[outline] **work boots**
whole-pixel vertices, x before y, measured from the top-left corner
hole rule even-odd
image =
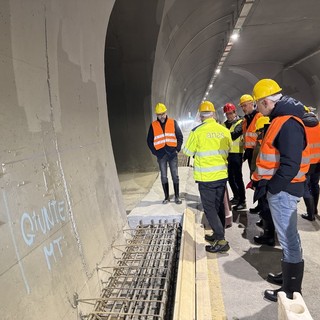
[[[169,184],[167,183],[163,183],[165,184],[162,184],[163,189],[165,197],[165,198],[162,202],[163,204],[167,204],[170,201],[169,196]]]
[[[254,208],[250,208],[249,211],[251,214],[258,214],[261,210],[261,208],[259,204]]]
[[[254,239],[255,243],[263,245],[274,246],[275,246],[275,241],[274,232],[272,233],[267,230],[265,230],[263,234],[260,236],[254,236]]]
[[[283,281],[283,277],[282,272],[280,272],[275,274],[273,273],[269,273],[267,277],[267,281],[274,284],[278,285],[282,285]]]
[[[284,291],[288,299],[293,299],[293,292],[297,292],[301,294],[301,286],[303,277],[304,267],[304,261],[297,263],[288,263],[282,261],[282,265],[283,283],[281,288],[276,290],[265,290],[264,297],[269,300],[276,302],[277,300],[277,295],[279,291]]]
[[[261,227],[259,228],[263,228],[263,219],[261,219],[256,222],[256,226]]]
[[[254,241],[258,244],[272,246],[276,245],[275,244],[275,231],[273,223],[267,220],[263,219],[263,227],[264,231],[262,235],[260,236],[254,236]]]
[[[175,203],[177,204],[181,204],[182,202],[180,198],[179,197],[179,183],[174,183],[174,187],[175,199]]]
[[[307,212],[308,213],[304,213],[300,216],[303,218],[310,221],[314,221],[315,219],[315,205],[313,197],[308,197],[310,198],[303,198],[306,206]]]

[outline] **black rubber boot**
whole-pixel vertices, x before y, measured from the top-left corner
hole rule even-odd
[[[272,290],[265,290],[264,295],[265,298],[271,301],[276,302],[277,302],[277,297],[278,299],[277,295],[279,291],[283,291],[282,288],[278,288],[280,289]]]
[[[274,284],[281,285],[282,285],[283,281],[283,279],[282,272],[280,272],[276,274],[272,273],[269,273],[267,277],[267,281]]]
[[[283,290],[286,294],[288,299],[293,299],[293,292],[297,292],[301,294],[301,289],[303,277],[304,269],[304,261],[303,261],[299,263],[290,263],[282,262],[283,276],[283,283],[282,288]]]
[[[275,246],[275,242],[274,231],[273,234],[269,233],[268,229],[267,231],[266,229],[265,232],[260,236],[254,236],[254,241],[258,244],[271,246]]]
[[[163,184],[162,185],[163,189],[165,197],[165,198],[162,202],[163,204],[167,204],[170,201],[169,196],[169,184],[167,183]]]
[[[256,226],[261,227],[259,228],[263,228],[263,219],[261,219],[256,222]]]
[[[254,208],[250,208],[249,211],[251,214],[258,214],[261,210],[261,208],[259,204]]]
[[[263,219],[264,233],[260,236],[254,236],[254,241],[259,244],[264,245],[275,246],[275,229],[272,220],[270,221]]]
[[[288,299],[293,299],[293,292],[297,292],[301,294],[301,286],[303,277],[304,267],[304,261],[298,263],[292,263],[282,262],[283,283],[281,288],[276,290],[266,290],[264,293],[265,298],[272,301],[277,302],[277,295],[279,291],[284,291]]]
[[[179,183],[174,183],[174,187],[175,199],[175,203],[177,204],[181,204],[182,202],[179,196]]]
[[[302,217],[303,218],[310,221],[314,221],[315,219],[315,209],[314,200],[312,196],[308,198],[303,198],[307,209],[307,213],[301,215]]]

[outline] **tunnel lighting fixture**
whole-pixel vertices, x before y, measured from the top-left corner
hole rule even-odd
[[[234,29],[233,33],[232,34],[230,39],[232,40],[230,41],[237,41],[240,35],[240,29]]]
[[[210,80],[208,88],[206,92],[205,96],[207,96],[209,90],[212,89],[214,83],[217,77],[221,70],[224,63],[225,63],[226,59],[230,52],[235,41],[236,42],[240,36],[240,32],[245,21],[253,5],[255,0],[245,0],[240,13],[234,26],[230,37],[226,45],[216,66],[216,68],[212,77]]]
[[[231,36],[231,40],[236,41],[237,41],[239,37],[239,33],[233,33]]]

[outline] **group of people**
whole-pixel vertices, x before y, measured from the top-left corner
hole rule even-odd
[[[267,281],[281,285],[278,290],[266,290],[264,294],[267,299],[277,302],[277,292],[284,291],[291,300],[294,292],[300,292],[304,269],[301,244],[297,226],[297,204],[302,196],[305,201],[308,212],[301,217],[311,221],[315,218],[319,196],[320,156],[320,126],[317,117],[299,101],[282,94],[282,89],[277,82],[271,79],[262,79],[255,84],[252,95],[246,94],[240,97],[240,105],[245,115],[243,120],[237,116],[235,105],[228,103],[223,107],[227,120],[221,125],[216,121],[215,106],[209,101],[205,101],[199,105],[201,124],[192,129],[183,150],[186,155],[194,158],[194,178],[198,185],[201,200],[207,220],[214,233],[204,236],[210,244],[206,246],[206,251],[214,253],[227,251],[231,248],[225,238],[225,219],[223,198],[228,180],[233,193],[234,210],[246,209],[246,197],[242,174],[242,163],[247,160],[250,171],[251,184],[254,191],[254,201],[258,201],[257,207],[252,209],[252,212],[260,212],[261,220],[256,223],[264,228],[264,234],[254,239],[257,243],[273,245],[275,231],[283,253],[281,264],[281,273],[268,275]],[[157,155],[165,197],[163,204],[169,201],[167,170],[168,162],[174,183],[175,203],[181,203],[179,196],[179,181],[177,167],[177,154],[180,150],[183,142],[182,133],[176,121],[167,117],[164,104],[158,104],[156,108],[157,120],[152,123],[148,135],[148,144],[153,154]]]

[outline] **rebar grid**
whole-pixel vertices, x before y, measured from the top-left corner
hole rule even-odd
[[[181,229],[179,223],[160,223],[144,226],[139,226],[134,231],[132,238],[128,240],[126,246],[118,246],[114,248],[122,251],[122,257],[118,262],[116,267],[112,268],[113,272],[104,287],[100,298],[90,299],[81,299],[82,302],[94,304],[94,311],[87,315],[83,316],[83,319],[96,320],[122,320],[127,319],[152,320],[166,320],[170,318],[168,308],[172,307],[168,301],[168,297],[172,295],[171,291],[175,286],[171,283],[175,281],[175,274],[177,266],[177,260],[181,235]],[[111,268],[105,267],[98,269],[106,271]]]

